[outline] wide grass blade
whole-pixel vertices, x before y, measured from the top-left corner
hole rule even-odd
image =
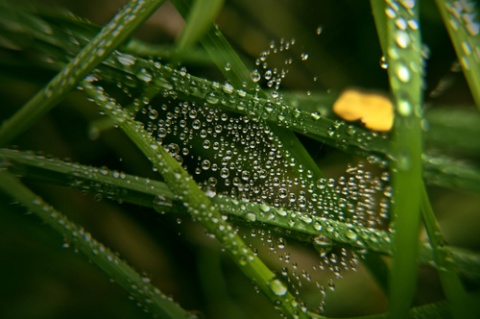
[[[474,1],[467,1],[436,0],[437,6],[441,14],[445,26],[449,34],[455,50],[476,105],[480,110],[480,23],[477,16],[478,12],[478,7]]]
[[[237,265],[287,318],[307,318],[307,314],[298,307],[298,303],[285,285],[244,242],[229,223],[224,219],[217,207],[198,186],[192,178],[175,159],[144,130],[142,124],[133,120],[116,102],[113,98],[107,96],[101,87],[96,87],[88,82],[83,82],[82,86],[86,92],[115,122],[151,162],[162,176],[178,200],[182,201],[184,205],[194,219],[202,223],[209,233],[213,234],[229,253]]]
[[[0,149],[0,157],[4,159],[9,170],[14,173],[19,172],[28,180],[59,185],[94,194],[101,194],[103,198],[131,203],[154,209],[159,212],[183,214],[187,213],[182,203],[178,201],[165,183],[106,169],[65,162],[31,153],[5,149]],[[392,255],[390,233],[381,230],[369,229],[324,218],[314,217],[311,224],[315,227],[309,227],[305,221],[307,216],[298,212],[288,211],[263,204],[245,203],[245,209],[239,208],[236,200],[223,196],[212,197],[212,202],[221,209],[222,214],[232,217],[232,221],[239,224],[250,225],[255,228],[267,225],[273,228],[286,230],[282,236],[311,243],[315,237],[324,236],[332,240],[333,244],[337,244],[359,250],[368,249],[367,258],[370,253],[385,255]],[[452,254],[453,261],[459,273],[473,282],[480,282],[480,277],[476,271],[480,266],[480,255],[448,247]],[[430,246],[421,244],[419,260],[422,264],[436,266]],[[248,219],[245,211],[252,212],[258,217],[254,220]],[[295,216],[300,221],[292,225],[289,216]],[[352,232],[358,235],[359,242],[351,236]],[[262,214],[266,209],[273,214],[268,215]],[[326,230],[331,228],[336,230],[332,233]],[[373,256],[371,262],[376,263]]]
[[[76,57],[71,60],[46,86],[33,97],[15,114],[9,119],[4,122],[0,128],[0,146],[8,143],[28,128],[51,109],[64,99],[67,94],[95,67],[117,47],[122,43],[166,0],[146,0],[144,1],[131,1],[102,29],[100,33],[81,50]]]
[[[0,168],[0,189],[5,193],[9,195],[40,218],[64,237],[66,241],[73,245],[127,291],[132,296],[139,302],[144,309],[161,318],[169,318],[173,319],[188,318],[193,318],[194,316],[183,309],[177,304],[164,295],[145,278],[139,274],[113,252],[96,240],[85,230],[69,220],[63,215],[45,202],[23,184],[4,168]]]
[[[186,18],[186,24],[182,32],[177,40],[177,47],[179,51],[181,51],[199,41],[208,29],[212,27],[215,19],[223,6],[224,0],[195,0],[190,8],[188,15]]]
[[[388,72],[396,113],[391,143],[393,158],[391,162],[392,185],[394,193],[392,210],[394,227],[393,244],[394,253],[390,279],[389,312],[391,318],[407,318],[414,294],[417,274],[417,261],[420,220],[420,211],[422,176],[422,137],[421,121],[422,117],[422,84],[423,66],[418,15],[418,8],[415,2],[409,1],[387,1],[385,8],[387,37],[385,58],[388,64]]]

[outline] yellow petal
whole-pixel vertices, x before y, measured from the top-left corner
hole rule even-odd
[[[393,125],[394,113],[393,105],[389,99],[381,94],[375,93],[364,92],[352,89],[349,89],[344,91],[334,103],[333,110],[338,116],[347,121],[353,121],[360,120],[368,129],[385,132],[391,130]]]

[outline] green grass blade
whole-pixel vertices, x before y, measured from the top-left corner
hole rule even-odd
[[[42,116],[59,103],[85,76],[117,47],[129,37],[165,0],[146,0],[144,1],[131,1],[112,19],[93,40],[79,52],[77,56],[70,61],[46,86],[33,97],[15,114],[9,119],[4,122],[0,128],[0,145],[5,145],[11,141],[34,123]]]
[[[287,96],[286,102],[279,105],[273,105],[263,98],[259,98],[240,89],[233,91],[234,96],[233,103],[229,103],[233,96],[224,92],[231,90],[229,86],[215,85],[210,81],[187,74],[183,76],[179,72],[167,67],[157,70],[153,62],[129,54],[115,55],[116,60],[108,58],[99,66],[103,80],[115,83],[119,81],[136,86],[144,84],[137,78],[137,73],[142,69],[149,70],[155,79],[149,89],[158,90],[158,93],[167,93],[174,90],[177,95],[187,99],[206,99],[207,95],[212,92],[223,102],[216,104],[223,109],[244,114],[253,114],[258,117],[266,119],[272,126],[289,124],[290,129],[350,153],[366,158],[370,161],[383,161],[392,156],[387,143],[386,135],[362,129],[356,125],[332,120],[328,115],[336,96],[313,96],[308,99],[316,102],[316,106],[304,100],[295,99]],[[480,173],[476,169],[467,167],[463,164],[435,156],[424,156],[424,175],[428,183],[451,188],[453,187],[476,191],[480,191]],[[37,44],[45,43],[45,53],[52,55],[62,61],[68,58],[65,51],[52,52],[52,47],[59,47],[63,42],[68,51],[74,53],[78,51],[77,46],[69,47],[68,37],[60,35],[66,31],[51,24],[48,26],[54,29],[58,39],[54,37],[48,37],[42,34],[42,29],[29,28],[27,23],[23,32],[38,39]],[[122,58],[137,62],[133,65],[123,65],[117,61]],[[7,26],[11,21],[11,14],[2,16],[0,11],[1,18]],[[194,87],[183,81],[177,81],[186,77],[199,85]],[[80,40],[82,36],[80,31],[68,30]],[[11,41],[19,38],[18,33],[16,38],[12,36]],[[235,74],[236,70],[232,69],[229,73]],[[242,79],[243,77],[239,75],[235,78]],[[7,35],[9,30],[3,30]]]
[[[449,34],[455,50],[476,105],[480,110],[480,23],[477,17],[478,12],[473,1],[436,0],[435,1],[440,12],[445,26]]]
[[[423,60],[422,62],[420,32],[418,24],[418,9],[415,2],[405,1],[388,1],[385,13],[387,17],[387,58],[389,78],[396,110],[396,114],[392,137],[392,150],[394,157],[391,163],[392,185],[394,192],[392,212],[393,216],[394,228],[393,246],[394,252],[390,281],[389,312],[391,318],[407,318],[414,294],[417,274],[417,261],[420,219],[422,164],[421,124],[422,78]],[[406,22],[415,21],[413,25]]]
[[[191,46],[202,38],[209,28],[211,28],[216,17],[223,6],[224,0],[195,0],[189,11],[188,15],[186,19],[186,24],[180,36],[177,40],[178,50],[181,51]]]
[[[298,303],[284,284],[243,241],[228,222],[224,220],[221,213],[202,190],[198,186],[192,178],[173,157],[146,132],[141,124],[131,119],[130,115],[117,104],[115,100],[105,95],[101,88],[97,88],[87,82],[83,82],[82,86],[86,92],[101,108],[107,114],[113,118],[115,122],[151,162],[163,177],[172,191],[176,195],[178,200],[182,201],[194,219],[202,223],[202,225],[222,243],[240,269],[251,279],[279,310],[288,318],[307,318],[306,313],[299,309]]]
[[[375,21],[376,29],[378,36],[381,48],[383,53],[387,52],[387,18],[385,14],[385,10],[387,7],[385,1],[370,0],[370,5],[372,9],[372,13]]]
[[[165,183],[130,175],[120,172],[67,162],[45,157],[28,152],[5,149],[0,149],[0,156],[5,162],[10,171],[21,174],[25,178],[34,181],[59,185],[94,194],[100,194],[105,198],[117,201],[121,198],[123,202],[133,203],[163,212],[186,213],[182,204],[176,200],[174,195]],[[216,196],[211,199],[215,205],[221,208],[222,213],[232,217],[235,223],[251,225],[255,228],[267,225],[273,228],[280,228],[285,230],[283,236],[310,243],[315,237],[322,235],[332,240],[334,244],[338,244],[356,249],[367,249],[371,252],[387,255],[392,255],[390,233],[383,231],[363,228],[333,220],[315,217],[309,225],[307,218],[298,212],[286,211],[280,208],[271,207],[265,204],[244,203],[245,209],[239,208],[238,201],[224,196]],[[473,282],[480,283],[480,277],[477,270],[480,266],[480,255],[448,247],[452,254],[453,262],[462,276]],[[435,265],[432,250],[429,245],[421,245],[419,259],[422,264],[429,265]],[[258,217],[254,221],[248,218],[246,212],[252,212]],[[299,222],[292,225],[289,216],[294,216],[298,217]],[[352,239],[351,235],[352,231],[359,236],[360,241]],[[264,214],[266,209],[273,214],[268,215]],[[334,232],[327,231],[333,228]]]
[[[470,319],[477,318],[480,314],[480,307],[476,305],[467,293],[457,273],[456,265],[452,263],[453,259],[452,254],[446,245],[439,226],[429,202],[427,193],[425,187],[422,188],[422,197],[426,197],[422,202],[422,214],[424,219],[429,240],[432,246],[434,259],[438,270],[443,289],[449,303],[450,311],[454,318],[460,319],[463,318]]]
[[[245,65],[218,28],[211,28],[206,34],[201,42],[206,51],[210,54],[217,67],[234,87],[245,89],[251,93],[255,94],[254,100],[260,97],[266,98],[267,96],[252,79],[251,72]],[[271,125],[271,129],[284,145],[281,149],[287,149],[293,154],[295,154],[295,158],[298,164],[303,166],[305,170],[310,170],[313,174],[313,179],[317,180],[323,176],[318,167],[294,133],[276,125]],[[191,0],[174,0],[174,4],[182,15],[185,16]],[[263,118],[258,115],[264,111],[259,109],[248,115],[256,114],[252,117]],[[285,120],[284,126],[289,127],[289,123]]]
[[[23,184],[4,168],[0,168],[0,189],[41,218],[46,223],[54,229],[64,237],[66,241],[72,244],[127,291],[131,295],[147,310],[153,314],[161,318],[170,318],[174,319],[185,318],[192,318],[193,316],[160,292],[157,288],[150,284],[148,279],[139,274],[123,261],[118,256],[92,237],[89,233],[69,220],[59,212],[45,202]]]

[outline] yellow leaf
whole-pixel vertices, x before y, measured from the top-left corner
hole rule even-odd
[[[381,94],[361,91],[354,89],[348,89],[344,91],[334,103],[333,110],[338,116],[347,121],[355,121],[359,120],[364,124],[366,128],[377,131],[385,132],[390,131],[393,125],[394,113],[393,105],[389,98]]]

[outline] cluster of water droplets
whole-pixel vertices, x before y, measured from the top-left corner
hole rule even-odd
[[[447,2],[444,4],[446,9],[450,16],[448,20],[451,28],[456,32],[463,27],[470,37],[476,37],[480,32],[480,22],[478,21],[474,1],[463,0],[461,1]],[[459,60],[465,70],[469,70],[471,67],[471,62],[480,63],[480,49],[478,46],[474,46],[472,41],[466,39],[460,44],[462,52]]]
[[[333,220],[353,225],[371,228],[383,228],[386,223],[391,191],[388,187],[388,176],[375,177],[360,164],[347,169],[348,175],[338,179],[314,178],[314,173],[297,162],[294,154],[290,153],[288,146],[284,146],[265,121],[257,115],[253,118],[224,110],[220,107],[221,101],[215,94],[207,95],[204,102],[180,100],[170,84],[161,82],[164,92],[153,98],[133,98],[133,105],[138,111],[134,117],[143,124],[145,129],[156,141],[150,146],[155,149],[162,146],[192,175],[209,197],[220,195],[227,196],[241,203],[257,203],[264,207],[265,214],[272,207],[289,219],[288,226],[293,227],[300,223],[319,232],[323,226],[314,219]],[[334,290],[334,278],[340,278],[343,270],[356,269],[357,261],[353,253],[346,248],[338,247],[332,239],[336,231],[333,226],[327,230],[332,236],[318,236],[312,243],[319,256],[317,265],[311,269],[304,268],[290,258],[285,239],[265,230],[252,230],[248,236],[259,238],[279,259],[285,266],[279,271],[293,291],[299,294],[304,284],[316,284],[324,296],[328,290]],[[287,74],[293,59],[287,59],[283,68],[270,68],[266,60],[270,55],[290,49],[296,42],[282,40],[278,46],[274,43],[255,61],[259,69],[252,72],[252,81],[261,82],[273,90],[272,99],[282,101],[279,91],[281,82]],[[145,68],[139,68],[137,78],[147,86],[153,83],[157,85],[161,79],[155,79]],[[312,279],[311,271],[331,271],[335,276],[326,283]],[[126,67],[137,66],[135,58],[116,52],[118,63]],[[227,94],[234,94],[241,101],[243,90],[236,90],[228,83],[216,85]],[[189,80],[187,70],[183,68],[177,72],[181,79],[172,79],[178,86],[181,80]],[[246,221],[255,222],[258,216],[254,213],[245,211],[244,217]],[[163,200],[153,203],[159,211],[170,208]],[[120,87],[130,98],[136,95],[126,85]],[[308,54],[302,53],[300,61],[308,60]],[[155,63],[161,69],[168,67]],[[94,77],[90,80],[95,83],[98,78]],[[349,236],[358,237],[353,231]]]
[[[388,185],[388,175],[375,177],[360,164],[347,169],[348,175],[339,179],[325,178],[315,179],[313,172],[302,166],[271,130],[267,123],[258,117],[253,118],[220,109],[218,99],[214,95],[206,97],[205,102],[180,101],[172,93],[137,104],[140,110],[135,116],[157,143],[151,146],[156,149],[161,145],[192,175],[208,196],[223,195],[242,202],[262,204],[267,214],[270,206],[283,213],[282,217],[290,217],[289,226],[294,227],[296,223],[301,223],[317,231],[323,228],[314,218],[335,220],[353,225],[371,228],[383,228],[388,220],[388,209],[391,191]],[[309,272],[327,270],[333,273],[335,278],[340,278],[343,270],[356,269],[357,261],[353,253],[345,248],[336,246],[331,236],[318,236],[312,243],[321,258],[313,269],[301,269],[296,261],[291,261],[289,252],[285,249],[286,241],[267,230],[253,229],[247,236],[259,238],[279,259],[285,265],[280,272],[288,284],[298,294],[305,283],[318,285],[323,297],[328,289],[333,290],[335,286],[333,277],[328,283],[313,280]],[[282,40],[279,45],[272,43],[268,50],[263,51],[255,63],[259,68],[251,73],[253,82],[262,83],[273,90],[272,98],[282,100],[278,91],[292,61],[287,59],[283,68],[270,68],[267,61],[269,55],[288,50],[296,42]],[[244,219],[253,223],[258,218],[254,213],[246,211]],[[120,56],[122,64],[135,64],[128,57]],[[308,60],[308,53],[301,54],[301,61]],[[144,78],[145,83],[149,83],[152,78]],[[234,89],[228,82],[225,87]],[[331,233],[336,233],[332,226]],[[351,236],[358,236],[353,231]]]

